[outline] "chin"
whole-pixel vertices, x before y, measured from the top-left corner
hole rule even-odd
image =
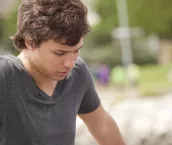
[[[52,80],[59,81],[60,81],[65,79],[65,76],[61,77],[57,76],[59,77],[53,77]]]

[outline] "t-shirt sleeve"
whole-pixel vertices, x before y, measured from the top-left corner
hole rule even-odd
[[[92,76],[87,65],[85,63],[86,68],[85,66],[86,70],[85,68],[86,80],[86,86],[85,93],[82,100],[78,113],[79,114],[84,114],[92,112],[98,108],[100,104],[100,99],[96,91],[93,80]]]

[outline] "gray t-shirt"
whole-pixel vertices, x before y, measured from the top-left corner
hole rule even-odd
[[[7,55],[3,56],[0,56],[0,145],[74,145],[75,138],[76,124],[76,118],[77,114],[83,114],[91,112],[98,108],[100,104],[100,100],[96,92],[91,75],[88,68],[83,59],[79,57],[74,68],[66,78],[58,83],[55,90],[53,95],[50,97],[37,86],[30,75],[28,74],[19,58],[15,57],[11,55]]]

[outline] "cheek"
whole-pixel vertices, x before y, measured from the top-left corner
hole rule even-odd
[[[49,64],[46,64],[50,67],[51,67],[52,70],[58,70],[60,67],[61,69],[61,67],[63,64],[63,60],[58,58],[59,57],[55,57],[51,59],[50,58]]]
[[[52,70],[53,67],[55,67],[56,60],[52,57],[44,56],[45,57],[41,57],[39,60],[39,64],[40,63],[43,68],[44,66],[44,69],[51,70]]]
[[[55,56],[48,54],[50,55],[47,54],[46,56],[42,57],[43,62],[47,65],[51,65],[50,66],[57,62],[57,58]]]

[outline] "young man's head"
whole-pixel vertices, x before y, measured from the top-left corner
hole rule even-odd
[[[83,37],[88,33],[90,28],[87,21],[87,9],[85,5],[79,0],[22,0],[19,10],[18,16],[18,20],[17,33],[11,38],[16,49],[23,51],[27,54],[27,58],[33,67],[39,71],[52,78],[53,79],[57,79],[64,78],[65,74],[61,72],[67,72],[73,68],[79,52],[79,48],[83,46]]]

